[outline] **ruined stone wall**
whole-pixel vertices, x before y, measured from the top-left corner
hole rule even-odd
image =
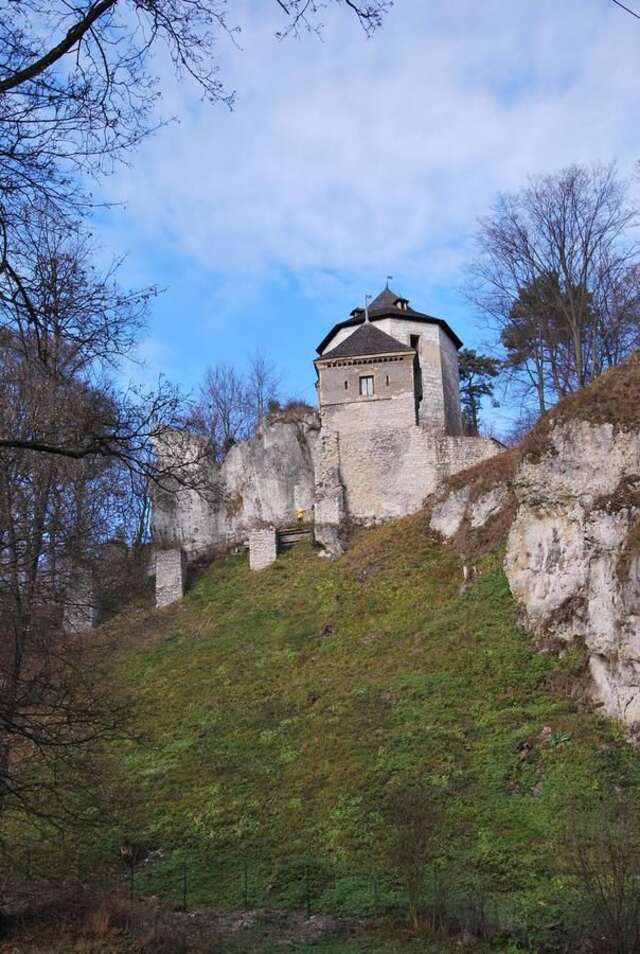
[[[153,486],[152,532],[155,545],[165,547],[180,546],[184,548],[188,559],[193,559],[204,553],[223,538],[222,514],[223,488],[219,473],[206,440],[199,436],[182,432],[166,432],[155,439],[155,445],[161,470],[177,474],[177,478],[161,479],[159,486]]]
[[[173,492],[155,493],[153,525],[155,544],[165,548],[182,547],[190,561],[216,547],[246,541],[251,530],[267,526],[281,528],[297,523],[299,510],[304,510],[305,522],[315,522],[317,539],[339,551],[337,528],[347,516],[369,524],[417,511],[443,478],[498,452],[497,443],[486,439],[443,435],[441,430],[406,423],[414,419],[413,396],[408,393],[389,400],[323,408],[321,431],[319,417],[313,413],[297,421],[276,421],[262,428],[255,437],[232,448],[221,467],[201,464],[207,478],[200,490],[179,487]]]
[[[156,606],[160,608],[171,604],[183,598],[185,584],[186,560],[184,550],[180,547],[158,549],[156,553]]]
[[[66,580],[64,589],[63,626],[65,632],[78,633],[92,629],[98,621],[98,602],[94,577],[90,566],[74,563],[69,563],[64,572]]]
[[[312,519],[314,495],[314,456],[320,420],[314,412],[295,420],[277,420],[264,426],[255,437],[232,448],[221,466],[216,466],[200,439],[183,435],[165,436],[161,450],[166,460],[184,450],[191,469],[182,475],[185,480],[194,479],[195,486],[170,480],[154,491],[152,527],[155,545],[165,547],[182,546],[189,561],[215,548],[243,541],[254,527],[268,524],[280,528],[296,522],[299,509],[303,510],[308,520]]]
[[[277,534],[274,527],[252,530],[249,536],[249,557],[250,569],[256,571],[263,569],[275,562],[277,555]]]
[[[340,472],[340,458],[339,437],[336,431],[321,432],[317,446],[316,463],[314,513],[314,533],[316,542],[323,546],[330,555],[337,556],[342,552],[341,530],[346,517],[345,498],[345,491]]]
[[[298,509],[304,510],[306,519],[311,520],[314,500],[314,456],[320,426],[318,416],[313,413],[294,421],[278,420],[263,427],[255,437],[232,448],[220,469],[220,479],[223,490],[221,525],[225,539],[231,541],[243,538],[252,527],[267,525],[283,527],[296,522]]]

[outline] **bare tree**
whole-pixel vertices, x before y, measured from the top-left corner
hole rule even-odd
[[[250,419],[245,382],[235,368],[225,363],[221,363],[207,369],[192,420],[195,427],[206,434],[211,442],[215,459],[220,462],[235,443],[246,438],[250,433]]]
[[[404,887],[407,894],[410,921],[414,930],[419,930],[424,907],[427,878],[430,873],[435,891],[429,917],[431,929],[441,928],[442,909],[441,886],[439,875],[443,849],[443,792],[436,788],[408,788],[390,793],[385,808],[385,815],[389,828],[389,862]]]
[[[4,4],[0,24],[0,268],[11,262],[12,233],[34,206],[55,206],[57,214],[87,206],[88,198],[78,187],[75,171],[102,172],[158,124],[154,114],[160,89],[150,60],[161,48],[167,51],[178,77],[189,77],[209,102],[233,103],[233,95],[220,79],[216,53],[220,37],[234,37],[240,28],[230,20],[229,6],[222,0],[79,0],[73,4],[63,0],[23,0]],[[275,0],[286,19],[283,33],[319,28],[319,5],[303,0]],[[352,10],[368,34],[376,28],[392,0],[332,0]]]
[[[250,358],[244,373],[223,362],[210,367],[205,374],[195,409],[189,419],[189,426],[208,437],[216,461],[221,462],[233,445],[252,436],[279,399],[280,378],[275,366],[263,352],[257,350]]]
[[[612,166],[588,168],[573,166],[553,175],[533,177],[520,192],[500,196],[491,216],[481,221],[478,237],[479,258],[471,270],[470,296],[497,326],[507,355],[506,367],[525,389],[535,392],[541,412],[552,400],[589,382],[606,368],[616,363],[640,342],[640,294],[639,247],[632,234],[639,218],[626,201],[626,188]]]
[[[95,250],[88,238],[78,231],[69,232],[66,222],[54,223],[49,215],[35,217],[25,228],[16,249],[20,278],[0,271],[0,327],[2,347],[18,355],[29,374],[34,392],[48,397],[32,415],[10,413],[0,417],[0,447],[61,456],[73,461],[97,458],[114,461],[153,480],[162,480],[163,468],[171,467],[173,478],[180,478],[180,460],[165,461],[161,468],[152,451],[153,436],[160,427],[183,428],[185,405],[178,391],[162,379],[155,389],[115,387],[112,373],[130,353],[141,329],[153,288],[131,293],[120,289],[117,282],[118,261],[100,274],[93,265]],[[57,413],[57,401],[68,401],[73,393],[76,407],[75,415],[69,418]]]
[[[640,20],[640,13],[632,9],[627,5],[621,2],[621,0],[612,0],[613,3],[621,9],[635,18]]]
[[[93,597],[83,592],[87,575],[98,562],[103,588],[115,566],[105,548],[114,537],[133,548],[133,555],[142,557],[148,526],[148,481],[174,480],[191,473],[185,460],[157,464],[151,444],[158,430],[173,422],[181,426],[179,397],[168,388],[148,397],[119,389],[111,373],[125,348],[134,341],[146,297],[121,293],[110,270],[107,279],[91,268],[91,249],[87,244],[53,232],[47,219],[24,245],[25,294],[11,295],[12,286],[1,285],[0,312],[6,317],[0,332],[0,582],[0,816],[11,811],[32,822],[66,827],[85,815],[81,803],[91,788],[81,777],[97,748],[121,728],[121,713],[103,677],[110,656],[102,636],[89,640],[65,626],[65,612],[79,603],[91,605]],[[26,299],[38,317],[36,325],[28,320]],[[127,557],[129,571],[143,566]]]
[[[159,123],[154,113],[160,91],[150,59],[162,48],[167,50],[177,74],[191,79],[209,101],[231,104],[234,99],[219,77],[215,46],[222,36],[233,38],[237,30],[224,0],[80,0],[72,4],[64,0],[24,0],[4,5],[0,22],[0,275],[3,304],[0,321],[14,327],[16,321],[38,341],[43,335],[43,314],[30,291],[32,258],[28,237],[41,230],[45,218],[54,231],[79,232],[78,221],[92,206],[78,173],[94,176],[105,172]],[[131,418],[135,406],[141,418],[133,429],[116,426],[95,429],[80,440],[64,444],[36,435],[23,442],[12,434],[0,434],[0,444],[79,458],[94,454],[113,455],[126,442],[137,444],[155,418],[170,415],[173,399],[166,385],[154,396],[130,395],[120,418]],[[282,34],[319,28],[319,6],[306,0],[274,0],[286,19]],[[355,14],[367,34],[377,27],[392,0],[332,0]],[[100,319],[112,350],[117,338],[122,351],[127,345],[113,323],[116,315],[100,310]],[[135,293],[128,302],[130,310],[141,303],[144,293]],[[97,343],[76,341],[84,354]],[[73,327],[66,326],[60,332],[73,338]]]
[[[248,412],[250,416],[252,431],[261,425],[266,416],[270,406],[278,402],[281,382],[276,366],[272,363],[264,352],[256,350],[250,358],[246,378],[246,396]]]
[[[578,940],[588,950],[597,951],[601,954],[635,954],[640,948],[640,831],[638,808],[627,794],[611,790],[601,802],[578,810],[575,806],[570,814],[566,835],[568,867],[578,893]]]

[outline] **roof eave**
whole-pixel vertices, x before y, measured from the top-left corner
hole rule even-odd
[[[463,342],[453,331],[445,320],[409,310],[399,314],[390,310],[385,310],[375,314],[369,314],[369,321],[373,322],[387,318],[400,318],[438,325],[448,335],[458,351],[463,346]],[[316,352],[322,357],[322,352],[337,332],[346,328],[364,324],[365,320],[364,318],[349,318],[335,325],[316,348]]]
[[[314,364],[316,367],[320,364],[338,361],[357,361],[363,359],[382,357],[409,356],[417,354],[413,348],[409,350],[402,350],[374,353],[350,355],[346,356],[339,356],[332,358],[330,353],[324,356],[314,359]]]

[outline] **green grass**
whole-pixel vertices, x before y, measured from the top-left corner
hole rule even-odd
[[[551,671],[576,665],[575,652],[562,661],[534,653],[531,638],[521,631],[498,556],[486,557],[478,579],[464,591],[456,555],[427,537],[419,516],[358,535],[348,555],[335,563],[320,559],[309,546],[298,546],[260,574],[251,574],[243,556],[220,561],[201,577],[181,605],[128,624],[131,645],[118,664],[118,678],[136,701],[135,731],[139,740],[117,750],[118,771],[130,792],[121,830],[159,852],[138,875],[137,890],[179,898],[185,865],[190,904],[242,908],[246,890],[249,905],[296,906],[310,898],[312,909],[350,915],[399,912],[406,901],[391,859],[393,837],[385,809],[400,793],[415,789],[440,795],[445,806],[438,859],[472,886],[479,878],[495,897],[536,912],[561,882],[556,840],[568,805],[575,795],[591,797],[610,785],[638,786],[638,759],[614,724],[578,709],[572,699],[553,695],[547,688]],[[534,744],[528,758],[521,759],[518,745],[528,739]],[[544,726],[552,727],[552,740],[543,744],[538,738]]]

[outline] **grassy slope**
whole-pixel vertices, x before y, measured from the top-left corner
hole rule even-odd
[[[191,900],[202,904],[242,906],[247,861],[249,903],[296,904],[304,898],[306,864],[316,908],[360,914],[393,905],[397,894],[387,850],[391,835],[384,813],[385,803],[409,787],[446,792],[443,857],[467,875],[478,874],[494,893],[535,904],[538,896],[553,891],[555,834],[573,793],[590,796],[608,782],[636,785],[638,762],[614,725],[578,709],[570,698],[553,695],[546,689],[551,671],[577,665],[575,655],[559,661],[533,653],[530,638],[520,631],[498,557],[487,557],[479,580],[462,593],[456,556],[428,538],[420,516],[360,534],[348,555],[334,564],[320,559],[310,548],[299,546],[261,574],[251,574],[242,556],[219,562],[200,578],[184,603],[132,625],[132,645],[119,666],[122,679],[138,700],[137,727],[144,741],[123,752],[132,798],[127,822],[131,834],[163,849],[161,859],[146,867],[139,887],[179,897],[182,863],[187,863]],[[517,745],[528,738],[534,745],[528,759],[521,760]],[[544,744],[537,738],[544,725],[552,727],[552,739]]]

